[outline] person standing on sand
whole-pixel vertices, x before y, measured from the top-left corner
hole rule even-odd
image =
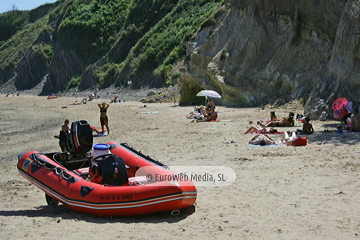
[[[98,104],[98,106],[100,109],[100,121],[103,134],[104,132],[104,126],[106,126],[107,132],[108,135],[110,133],[108,125],[108,121],[107,110],[109,106],[109,104],[106,104],[104,101],[102,104]]]

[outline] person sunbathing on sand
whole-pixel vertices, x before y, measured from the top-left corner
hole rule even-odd
[[[273,120],[268,123],[264,124],[263,124],[259,122],[257,123],[263,127],[285,127],[294,126],[294,113],[292,112],[290,112],[288,117],[284,117],[281,119],[277,120]]]
[[[277,131],[276,129],[272,128],[268,128],[255,126],[251,126],[247,131],[246,130],[244,134],[253,133],[259,134],[263,134],[276,133]]]
[[[277,142],[272,139],[267,135],[256,135],[256,136],[252,138],[249,142],[249,144],[254,145],[258,145],[263,146],[268,145],[272,145],[277,144],[275,143]]]
[[[284,145],[290,146],[294,145],[294,142],[297,138],[296,133],[294,132],[291,133],[291,136],[289,136],[289,132],[284,132],[284,133],[281,139],[281,143],[286,144]]]
[[[117,101],[118,96],[114,96],[114,98],[110,101],[110,105],[112,103],[116,103]]]
[[[271,111],[270,114],[270,119],[271,121],[276,120],[277,120],[277,118],[274,111]]]

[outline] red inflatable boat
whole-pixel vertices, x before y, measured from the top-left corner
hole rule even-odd
[[[75,211],[103,217],[117,217],[143,215],[157,212],[179,210],[192,206],[196,202],[197,190],[193,183],[189,179],[178,178],[178,174],[171,171],[164,165],[133,149],[126,144],[119,144],[111,141],[105,144],[95,144],[92,149],[92,136],[91,129],[85,120],[72,123],[71,132],[64,138],[66,147],[69,151],[65,152],[45,153],[40,153],[36,151],[31,151],[19,156],[17,167],[20,174],[45,192],[46,200],[49,205],[55,206],[60,202]],[[160,181],[153,176],[162,176],[174,176],[162,179],[167,179]],[[147,170],[139,176],[140,169]]]

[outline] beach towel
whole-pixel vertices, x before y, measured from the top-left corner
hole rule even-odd
[[[253,134],[262,135],[275,134],[282,134],[285,132],[279,132],[269,133],[265,133],[255,132],[253,133],[246,133],[249,134]]]
[[[149,112],[140,112],[144,114],[158,113],[160,112],[158,111],[151,111]]]
[[[107,132],[105,131],[103,132],[98,132],[97,136],[100,137],[102,137],[107,136]]]
[[[96,127],[92,126],[90,126],[91,130],[97,132],[98,134],[103,133],[102,129],[97,129]],[[108,130],[104,129],[104,133],[106,133],[106,131]]]
[[[271,145],[265,145],[263,146],[272,147],[277,147],[280,145],[278,144],[273,144]],[[249,144],[249,146],[254,147],[263,147],[260,145]]]

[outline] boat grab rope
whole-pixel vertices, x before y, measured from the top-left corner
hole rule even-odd
[[[60,176],[71,183],[73,183],[75,182],[75,178],[65,171],[67,170],[53,165],[45,160],[38,155],[40,154],[33,153],[31,157],[34,161],[36,161],[39,165],[44,167],[46,169],[52,171],[57,175]]]
[[[168,169],[168,166],[158,161],[153,159],[147,155],[145,155],[140,151],[138,151],[131,147],[126,143],[120,143],[120,145],[131,151],[145,159],[153,163],[163,167],[167,169]]]

